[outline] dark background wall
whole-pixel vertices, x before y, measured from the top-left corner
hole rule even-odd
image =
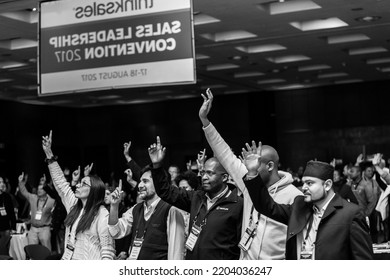
[[[148,164],[147,147],[154,142],[157,135],[161,137],[163,145],[167,147],[167,163],[176,163],[183,169],[188,159],[195,159],[198,152],[205,147],[210,157],[211,151],[204,136],[198,116],[198,111],[203,99],[199,98],[133,105],[76,109],[30,105],[0,100],[0,172],[16,183],[17,176],[23,171],[29,173],[31,181],[34,185],[43,173],[47,171],[41,146],[41,137],[48,134],[49,130],[53,129],[53,151],[58,157],[62,167],[68,166],[72,171],[79,165],[84,165],[94,162],[95,172],[107,181],[113,171],[116,178],[124,178],[125,161],[123,155],[123,142],[132,140],[131,154],[141,165]],[[282,166],[296,169],[310,159],[329,161],[333,158],[342,158],[346,161],[355,161],[357,155],[365,149],[368,155],[379,151],[390,156],[390,114],[386,111],[390,100],[388,92],[389,83],[375,83],[357,84],[272,93],[263,92],[235,95],[216,95],[210,119],[235,152],[239,154],[245,142],[254,140],[275,146],[280,154]]]
[[[344,162],[355,162],[357,156],[364,151],[367,155],[382,151],[387,159],[390,154],[390,116],[388,107],[390,103],[389,82],[377,82],[375,83],[365,83],[291,91],[277,92],[275,98],[277,121],[277,146],[283,162],[296,169],[300,165],[304,165],[309,160],[314,158],[325,161],[329,161],[333,158],[344,159]]]

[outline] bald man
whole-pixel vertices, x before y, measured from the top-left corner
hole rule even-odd
[[[162,167],[162,163],[165,156],[165,148],[162,147],[159,137],[157,137],[157,143],[151,145],[149,149],[149,155],[153,165],[152,174],[156,192],[161,199],[174,206],[190,213],[189,231],[189,236],[186,242],[186,259],[193,260],[230,260],[239,259],[240,252],[238,245],[240,240],[242,219],[243,199],[238,196],[236,187],[231,189],[227,185],[228,175],[226,171],[216,158],[210,158],[205,163],[204,170],[201,172],[203,189],[188,191],[183,188],[178,188],[172,184],[167,173]]]
[[[202,94],[204,101],[199,111],[199,115],[206,138],[216,157],[233,179],[244,196],[242,235],[240,242],[240,259],[249,260],[262,260],[285,259],[285,250],[286,244],[287,226],[268,217],[259,213],[254,209],[253,204],[243,179],[247,172],[245,165],[240,160],[232,151],[213,125],[208,119],[208,115],[211,109],[213,98],[212,92],[208,89],[205,96]],[[289,204],[293,203],[296,196],[303,195],[296,187],[292,185],[293,179],[290,173],[278,171],[279,157],[277,152],[273,147],[264,145],[262,152],[261,165],[259,171],[262,179],[270,194],[278,203]]]

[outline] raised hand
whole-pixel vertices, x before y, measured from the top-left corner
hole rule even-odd
[[[131,141],[127,142],[129,143],[126,142],[123,144],[124,148],[123,153],[127,161],[129,162],[131,159],[129,152],[129,150],[131,146]]]
[[[200,108],[199,113],[199,117],[203,125],[203,126],[207,126],[209,124],[208,115],[212,107],[213,95],[210,89],[208,88],[206,91],[206,95],[202,94],[201,95],[204,101],[203,102]]]
[[[28,174],[24,174],[24,172],[22,172],[21,175],[18,176],[18,182],[19,184],[23,183],[21,184],[26,184],[28,178]]]
[[[197,163],[198,169],[199,171],[204,170],[204,166],[207,158],[206,154],[206,150],[205,148],[202,152],[201,150],[197,156]]]
[[[90,176],[88,175],[90,174],[93,167],[93,163],[89,164],[91,165],[86,165],[84,168],[84,177],[86,176]]]
[[[380,163],[382,159],[382,154],[378,153],[377,152],[374,156],[374,158],[372,160],[373,165],[375,166],[379,166]]]
[[[363,154],[359,154],[356,160],[356,164],[358,165],[362,162],[364,161],[364,157]]]
[[[187,170],[191,170],[192,162],[190,159],[187,163],[186,161],[186,166]]]
[[[330,163],[330,165],[332,165],[335,169],[336,164],[336,160],[334,157],[333,159]]]
[[[80,167],[79,165],[77,170],[73,171],[72,176],[72,182],[76,183],[79,182],[81,172]]]
[[[53,157],[53,154],[51,149],[52,143],[52,130],[50,130],[50,132],[48,136],[42,136],[42,147],[45,153],[47,158],[49,159]]]
[[[260,141],[257,147],[255,141],[252,141],[252,145],[250,146],[247,142],[246,145],[246,150],[244,147],[242,150],[242,160],[248,171],[247,175],[252,176],[256,175],[258,174],[258,170],[260,166],[261,162],[260,161],[261,157],[261,153],[262,145]]]
[[[120,178],[119,182],[118,187],[110,194],[109,199],[111,205],[118,206],[121,200],[123,191],[122,190],[122,181]]]
[[[157,135],[156,142],[157,143],[153,143],[148,149],[149,156],[154,167],[158,167],[161,166],[162,162],[165,157],[165,154],[166,148],[161,145],[160,137],[158,136]]]
[[[133,173],[132,173],[131,169],[127,169],[123,172],[126,174],[126,180],[130,185],[132,188],[133,190],[137,185],[137,181],[136,181],[131,177],[133,177]]]
[[[123,172],[126,174],[126,179],[129,183],[129,180],[133,180],[132,177],[133,177],[133,173],[132,173],[131,169],[127,169]]]

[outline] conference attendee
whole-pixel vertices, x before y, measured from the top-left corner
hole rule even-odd
[[[233,186],[231,190],[227,184],[228,174],[216,158],[211,158],[206,161],[204,168],[201,172],[203,189],[201,190],[187,190],[183,188],[179,188],[171,183],[169,174],[164,170],[162,166],[165,155],[165,148],[161,145],[160,138],[157,136],[157,142],[151,145],[148,150],[151,161],[153,165],[152,176],[157,194],[166,202],[183,210],[190,213],[189,232],[189,236],[186,242],[186,259],[192,260],[196,259],[198,260],[213,259],[218,260],[239,259],[239,250],[238,246],[241,234],[242,216],[242,210],[243,202],[241,197],[237,193],[237,189]]]
[[[202,94],[204,101],[199,111],[199,116],[202,123],[204,132],[207,140],[214,153],[214,155],[229,174],[243,194],[244,199],[243,212],[243,222],[240,246],[241,250],[240,259],[248,260],[259,259],[284,259],[286,242],[287,226],[269,217],[262,215],[255,210],[251,199],[242,179],[247,172],[245,165],[242,162],[234,153],[215,128],[208,118],[213,102],[213,95],[208,88],[205,95]],[[277,151],[271,146],[265,146],[263,149],[263,163],[260,167],[260,175],[266,187],[276,202],[287,204],[292,204],[296,196],[303,195],[293,184],[293,179],[290,173],[284,172],[278,170],[279,158]]]
[[[351,180],[350,185],[351,183],[351,188],[353,192],[357,199],[359,206],[363,209],[364,213],[368,219],[374,209],[377,202],[377,198],[374,194],[374,190],[367,180],[364,179],[362,175],[362,169],[360,165],[354,165],[349,170]]]
[[[176,184],[176,179],[177,177],[180,173],[180,169],[177,165],[173,164],[171,164],[168,169],[168,173],[170,174],[172,184]]]
[[[351,187],[347,182],[346,180],[341,177],[341,171],[336,169],[334,170],[333,179],[333,186],[334,192],[338,194],[343,198],[350,202],[357,204],[358,204],[358,201],[356,197],[352,191]]]
[[[308,161],[303,176],[303,190],[304,196],[299,196],[295,199],[293,204],[278,204],[273,200],[259,174],[263,154],[260,142],[258,147],[253,140],[252,146],[246,145],[246,149],[243,149],[243,159],[248,171],[244,180],[255,207],[260,212],[289,226],[286,245],[286,259],[328,260],[355,259],[367,260],[373,258],[372,242],[369,233],[369,228],[366,222],[365,216],[360,207],[343,199],[333,191],[332,182],[334,167],[327,163],[318,161]]]
[[[16,218],[12,201],[11,197],[6,191],[6,185],[4,181],[3,177],[0,177],[0,249],[6,249],[8,241],[9,241],[12,230],[16,230]]]
[[[46,247],[51,251],[52,250],[51,241],[51,231],[52,213],[54,209],[55,205],[55,200],[46,193],[44,186],[46,183],[46,179],[44,175],[40,180],[39,185],[37,189],[37,194],[34,194],[28,191],[26,187],[27,175],[26,177],[23,172],[18,178],[18,186],[21,193],[28,201],[30,205],[31,212],[31,216],[30,220],[31,226],[28,235],[28,240],[29,244],[40,244]]]
[[[118,210],[121,198],[122,190],[122,184],[121,180],[119,186],[115,191],[111,193],[110,200],[110,213],[108,225],[109,231],[113,238],[118,239],[131,235],[130,247],[127,259],[134,260],[182,260],[184,257],[185,229],[183,216],[178,209],[165,202],[157,195],[155,190],[154,181],[151,176],[151,171],[149,167],[145,167],[140,173],[141,175],[138,187],[139,196],[142,202],[138,203],[123,214],[121,218],[118,218]]]
[[[77,183],[75,192],[72,191],[69,183],[66,179],[57,161],[57,157],[52,153],[52,130],[50,134],[42,137],[42,146],[46,156],[46,160],[54,186],[61,198],[67,212],[66,218],[64,222],[66,227],[64,253],[61,259],[68,260],[94,260],[105,259],[110,260],[115,257],[115,246],[113,238],[109,234],[107,225],[109,213],[104,205],[105,189],[105,184],[98,176],[89,174],[85,176]]]
[[[376,153],[372,162],[375,168],[377,173],[380,177],[381,180],[384,180],[385,184],[382,189],[382,184],[378,183],[382,190],[376,206],[375,210],[379,212],[381,217],[382,222],[384,229],[384,240],[386,241],[390,239],[390,210],[389,205],[390,189],[389,184],[390,186],[390,174],[388,168],[385,167],[384,162],[382,158],[382,154]]]

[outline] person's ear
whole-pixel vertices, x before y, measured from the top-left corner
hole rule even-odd
[[[268,172],[271,172],[275,167],[275,163],[272,161],[271,161],[267,163],[267,168]]]
[[[229,176],[227,173],[226,174],[225,172],[222,176],[222,179],[225,184],[228,180]]]
[[[325,190],[328,192],[331,188],[333,184],[333,181],[331,179],[327,179],[324,183]]]

